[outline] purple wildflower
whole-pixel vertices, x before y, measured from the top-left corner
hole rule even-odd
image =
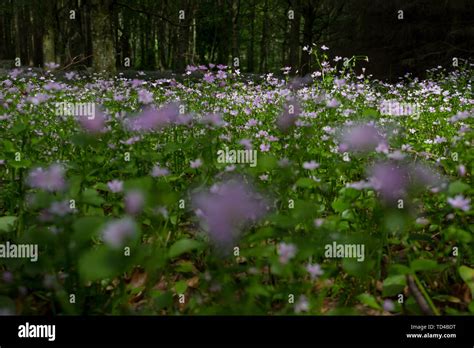
[[[179,113],[179,108],[177,104],[173,103],[164,106],[159,110],[149,107],[145,108],[139,116],[134,119],[130,120],[130,128],[135,131],[149,131],[162,128],[173,123],[176,119]]]
[[[78,120],[82,127],[88,132],[92,134],[96,134],[103,133],[105,130],[105,123],[106,119],[105,116],[102,111],[98,110],[96,110],[94,115],[92,116],[94,117],[88,117],[78,116]]]
[[[215,80],[215,78],[213,74],[211,73],[206,73],[203,78],[205,82],[209,83],[213,83]]]
[[[195,194],[192,200],[194,208],[200,218],[202,226],[207,232],[210,238],[211,242],[224,251],[228,251],[233,245],[241,234],[241,230],[247,223],[256,221],[264,215],[265,211],[265,207],[264,200],[254,192],[250,186],[237,179],[232,179],[218,185],[214,185],[212,189],[208,192],[202,192]]]
[[[301,113],[301,108],[299,104],[296,100],[290,100],[286,106],[285,104],[284,110],[277,120],[277,125],[279,129],[283,132],[288,131],[294,125],[298,118]]]
[[[304,162],[303,164],[303,168],[309,170],[313,170],[320,167],[319,163],[318,163],[313,160],[309,162]]]
[[[392,300],[388,299],[383,302],[383,309],[388,312],[392,312],[395,308],[395,306]]]
[[[385,143],[384,138],[380,135],[378,131],[374,126],[368,124],[366,125],[360,125],[347,128],[343,130],[342,135],[342,145],[341,143],[342,150],[347,150],[356,152],[359,151],[370,151],[375,149],[380,144]]]
[[[154,177],[159,177],[169,175],[169,171],[167,168],[163,168],[158,165],[155,165],[152,170],[151,176]]]
[[[470,202],[471,200],[467,198],[465,198],[461,195],[457,195],[453,198],[448,198],[448,203],[454,208],[456,208],[466,211],[470,210]]]
[[[33,170],[29,173],[28,180],[29,186],[35,188],[39,188],[51,192],[60,191],[64,190],[66,185],[64,177],[64,168],[59,165],[55,164],[46,169],[42,168],[37,168]]]
[[[63,217],[72,212],[72,210],[70,207],[69,203],[66,199],[65,201],[55,202],[52,203],[49,209],[50,213],[51,213],[55,215]]]
[[[193,160],[195,161],[190,161],[190,167],[194,169],[198,168],[202,166],[202,160],[198,158],[199,159]]]
[[[143,208],[145,202],[145,198],[142,192],[138,190],[134,190],[127,192],[127,193],[125,197],[125,209],[128,214],[135,215],[139,213],[140,213]]]
[[[132,238],[137,234],[137,228],[135,222],[130,217],[126,217],[119,220],[115,220],[107,224],[104,229],[102,233],[102,238],[104,242],[108,245],[113,248],[119,248],[123,246],[127,239]]]
[[[309,302],[305,295],[301,295],[296,303],[294,307],[295,313],[308,312],[309,310]]]
[[[118,193],[123,191],[123,181],[117,180],[113,180],[109,182],[108,181],[107,185],[110,191],[114,193]]]
[[[138,91],[138,101],[144,104],[149,104],[153,102],[153,93],[149,92],[148,90],[142,89]]]
[[[283,264],[287,264],[289,261],[291,259],[296,255],[297,249],[295,245],[293,244],[288,244],[283,242],[278,245],[278,249],[279,261]]]
[[[306,267],[307,272],[310,274],[312,280],[314,280],[318,278],[320,276],[324,274],[324,272],[319,264],[308,264]]]

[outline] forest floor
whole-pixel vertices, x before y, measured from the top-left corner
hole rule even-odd
[[[0,72],[0,291],[0,310],[5,314],[344,314],[357,315],[474,314],[474,225],[472,204],[473,132],[474,98],[472,90],[472,71],[432,69],[424,81],[407,76],[394,85],[353,73],[348,67],[339,73],[325,61],[308,79],[263,75],[258,81],[244,79],[226,66],[189,67],[189,74],[177,77],[140,73],[136,76],[84,77],[77,73],[14,69]],[[34,262],[34,246],[39,248]]]

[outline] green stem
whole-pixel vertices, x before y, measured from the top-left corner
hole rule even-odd
[[[439,311],[434,304],[416,274],[413,273],[413,277],[415,281],[415,282],[423,296],[427,302],[434,315],[439,316],[440,316],[440,312]]]

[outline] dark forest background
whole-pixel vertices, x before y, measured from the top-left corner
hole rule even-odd
[[[89,66],[96,71],[106,70],[112,73],[125,69],[153,70],[183,72],[187,65],[211,63],[232,64],[237,57],[241,71],[249,73],[278,72],[282,67],[290,66],[303,75],[310,72],[315,62],[301,49],[314,43],[330,47],[330,56],[369,55],[368,72],[379,78],[395,78],[409,71],[419,75],[429,68],[439,65],[450,65],[453,58],[468,58],[474,54],[474,0],[230,0],[0,0],[0,60],[4,68],[13,66],[14,59],[19,56],[22,66],[42,66],[48,62],[55,62],[72,69],[83,69]],[[399,19],[399,10],[403,10],[403,19]],[[129,57],[130,67],[125,63]]]

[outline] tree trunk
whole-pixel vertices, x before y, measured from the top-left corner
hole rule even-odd
[[[267,47],[268,49],[267,41],[268,11],[268,0],[265,0],[264,5],[264,10],[262,26],[262,33],[260,45],[260,60],[259,71],[262,72],[266,72],[267,68]]]
[[[93,69],[97,72],[106,71],[111,74],[116,73],[116,63],[111,12],[112,14],[112,8],[113,0],[91,0],[91,26],[92,38],[93,60]]]
[[[294,19],[291,20],[290,32],[289,51],[289,58],[288,65],[292,68],[292,72],[295,73],[298,68],[299,70],[299,58],[301,49],[300,48],[300,34],[301,14],[299,6],[299,0],[294,0],[292,4],[293,5],[291,9],[294,11]]]
[[[313,42],[313,26],[315,19],[315,13],[313,7],[307,6],[303,12],[304,23],[303,36],[303,44],[311,49]],[[301,71],[302,75],[308,74],[311,68],[311,56],[308,52],[304,52],[301,57]]]
[[[232,1],[231,5],[232,11],[232,54],[233,62],[235,58],[239,58],[240,53],[239,50],[239,20],[240,4],[240,0],[230,0]]]
[[[255,30],[255,14],[256,4],[255,0],[252,0],[252,6],[250,10],[250,39],[248,43],[247,62],[247,72],[254,72],[254,52]]]

